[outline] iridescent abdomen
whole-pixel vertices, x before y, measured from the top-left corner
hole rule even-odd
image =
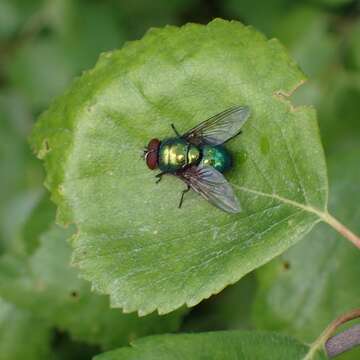
[[[228,151],[222,146],[215,146],[205,145],[201,147],[202,152],[202,156],[200,164],[204,166],[212,166],[217,170],[222,173],[226,171],[230,168],[232,164],[231,157]]]

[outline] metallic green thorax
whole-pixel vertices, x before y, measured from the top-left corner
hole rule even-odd
[[[213,167],[220,172],[224,172],[231,167],[231,158],[229,153],[221,146],[212,146],[208,145],[200,146],[196,146],[179,137],[169,138],[165,139],[161,142],[158,156],[159,169],[163,172],[174,172],[188,165],[195,165],[200,164]]]

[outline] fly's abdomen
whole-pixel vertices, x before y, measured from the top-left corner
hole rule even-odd
[[[187,155],[188,165],[195,165],[199,163],[201,154],[199,148],[193,145],[189,144]]]
[[[223,146],[216,146],[204,145],[202,148],[202,158],[199,164],[205,166],[210,166],[222,173],[231,168],[232,163],[230,154],[226,150]]]

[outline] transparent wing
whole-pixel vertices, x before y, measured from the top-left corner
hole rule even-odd
[[[181,176],[186,183],[194,190],[215,206],[229,213],[237,213],[241,210],[239,202],[230,185],[222,174],[212,167],[192,166],[182,172]]]
[[[219,145],[225,142],[239,133],[241,128],[248,118],[250,114],[250,109],[245,106],[234,106],[206,120],[184,134],[183,137],[192,144],[198,145],[202,144]]]

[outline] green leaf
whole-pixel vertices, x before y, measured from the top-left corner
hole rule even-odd
[[[141,339],[132,343],[131,348],[124,348],[97,356],[95,360],[126,360],[139,359],[146,360],[165,359],[169,360],[176,359],[188,360],[213,359],[223,359],[262,360],[266,359],[279,360],[301,360],[308,351],[308,347],[292,338],[273,333],[230,331],[219,332],[196,334],[167,335],[155,336]],[[325,355],[319,354],[312,360],[317,360],[326,359]]]
[[[32,143],[39,157],[44,159],[47,172],[46,184],[59,208],[58,219],[63,224],[75,222],[79,230],[72,241],[75,263],[97,291],[111,295],[111,306],[147,314],[157,309],[164,314],[184,305],[193,306],[284,251],[308,232],[319,219],[319,213],[326,209],[327,191],[326,169],[314,111],[311,107],[293,108],[286,97],[304,81],[304,76],[276,40],[268,41],[256,31],[237,22],[216,20],[205,26],[190,24],[181,28],[169,27],[150,31],[142,40],[127,45],[121,50],[103,55],[95,68],[82,76],[63,97],[59,98],[41,118],[33,132]],[[234,169],[226,175],[241,201],[244,211],[237,215],[229,215],[213,207],[194,193],[189,193],[181,210],[176,207],[184,184],[174,177],[166,177],[158,186],[154,182],[154,175],[140,158],[140,150],[154,136],[161,138],[172,135],[170,122],[183,132],[210,116],[235,104],[248,105],[253,113],[244,128],[243,135],[231,141],[228,146],[234,155]]]
[[[359,347],[355,347],[349,351],[342,354],[337,357],[336,360],[358,360],[360,357],[360,349]]]
[[[9,250],[17,252],[23,252],[27,249],[25,249],[21,232],[22,227],[28,216],[41,197],[43,190],[41,189],[42,171],[40,164],[34,158],[31,154],[26,138],[29,130],[32,124],[32,119],[29,110],[21,97],[12,93],[0,93],[0,167],[1,171],[0,182],[0,253]]]
[[[302,241],[280,257],[257,271],[260,288],[256,296],[256,301],[253,313],[253,317],[257,326],[263,329],[283,331],[304,341],[313,340],[327,325],[331,321],[346,311],[359,306],[360,292],[360,273],[359,250],[344,241],[341,237],[331,229],[321,224]],[[360,195],[358,188],[360,177],[359,159],[360,155],[359,147],[347,147],[341,151],[339,146],[337,152],[329,157],[329,165],[331,184],[331,198],[330,205],[339,218],[347,221],[355,231],[360,232],[359,220],[360,212],[359,207]]]
[[[32,360],[49,360],[51,333],[49,325],[45,322],[37,318],[30,313],[24,310],[22,310],[0,299],[0,358],[3,360],[17,360],[21,359]]]
[[[69,267],[70,257],[70,245],[64,240],[72,233],[72,229],[65,230],[54,226],[41,237],[39,246],[32,256],[27,258],[8,255],[3,257],[0,262],[0,295],[20,307],[24,308],[62,329],[68,331],[73,338],[93,344],[98,344],[107,349],[127,344],[130,340],[150,334],[175,331],[178,327],[182,312],[160,317],[154,314],[140,319],[134,314],[122,314],[120,310],[109,309],[108,299],[104,296],[97,295],[91,292],[88,282],[78,279],[75,269]]]

